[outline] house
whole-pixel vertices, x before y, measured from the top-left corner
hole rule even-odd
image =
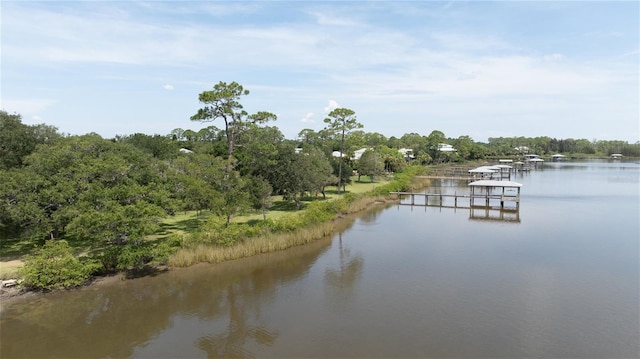
[[[402,154],[403,158],[408,161],[408,160],[415,159],[415,157],[413,154],[413,149],[401,148],[397,151]]]
[[[456,152],[457,150],[451,145],[443,143],[439,144],[438,145],[438,151],[445,152]]]
[[[363,154],[365,152],[368,150],[373,150],[370,148],[362,148],[355,151],[354,152],[354,156],[350,159],[355,160],[359,160]]]

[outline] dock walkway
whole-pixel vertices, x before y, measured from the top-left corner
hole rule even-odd
[[[390,194],[394,194],[401,198],[408,196],[410,203],[402,202],[400,203],[413,206],[434,206],[456,208],[489,208],[496,207],[502,209],[510,209],[504,205],[507,203],[515,203],[515,210],[519,210],[520,200],[520,190],[521,184],[509,181],[485,180],[471,182],[469,185],[471,189],[470,194],[460,194],[456,193],[452,194],[417,192],[390,192]]]

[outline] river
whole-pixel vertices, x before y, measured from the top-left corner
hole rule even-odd
[[[217,265],[200,265],[143,278],[6,301],[0,313],[0,358],[91,358],[342,357],[452,357],[636,358],[640,356],[640,192],[640,163],[603,161],[545,163],[535,170],[510,179],[522,183],[520,211],[503,216],[484,218],[468,209],[395,205],[376,209],[356,218],[349,227],[332,237],[301,247]],[[428,192],[469,192],[464,183],[432,180]]]

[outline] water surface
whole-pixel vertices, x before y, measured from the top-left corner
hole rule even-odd
[[[152,277],[5,302],[0,315],[0,358],[91,357],[208,358],[219,357],[560,357],[634,358],[639,356],[640,164],[623,162],[547,163],[537,170],[511,179],[523,183],[521,208],[515,221],[512,213],[503,220],[478,219],[470,210],[412,206],[381,207],[356,219],[349,228],[332,237],[303,247],[213,266],[205,264]],[[464,183],[432,181],[430,191],[447,193],[468,191]]]

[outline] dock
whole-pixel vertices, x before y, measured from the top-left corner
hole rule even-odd
[[[471,182],[479,180],[501,180],[505,179],[510,180],[514,174],[528,172],[534,167],[530,163],[520,162],[506,162],[512,160],[500,160],[500,163],[496,165],[487,165],[476,167],[472,167],[458,166],[434,169],[432,173],[424,175],[417,176],[418,178],[456,180]]]
[[[433,206],[455,208],[497,208],[502,210],[509,209],[519,210],[520,202],[520,190],[522,184],[510,181],[486,180],[480,180],[469,183],[470,190],[469,194],[459,194],[456,192],[452,194],[417,192],[389,192],[400,197],[409,198],[410,203],[402,202],[400,203],[413,206]],[[515,204],[515,208],[505,205],[511,203]]]

